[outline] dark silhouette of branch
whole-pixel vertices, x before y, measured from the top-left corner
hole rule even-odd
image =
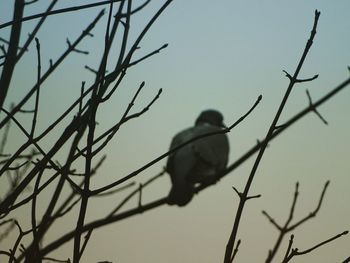
[[[78,53],[86,55],[90,54],[89,53],[88,51],[85,51],[75,48],[74,47],[72,51]],[[68,45],[68,48],[71,48],[72,45],[69,39],[67,37],[66,41]]]
[[[239,247],[241,242],[240,238],[237,242],[236,246],[234,250],[231,258],[231,262],[233,262],[234,259],[238,252]]]
[[[118,206],[109,213],[108,217],[110,217],[112,216],[124,206],[131,198],[139,192],[139,189],[136,189],[133,191],[120,202]],[[159,178],[165,174],[165,169],[163,169],[163,171],[152,177],[150,179],[143,183],[143,188],[144,188],[148,185],[152,183]]]
[[[130,63],[129,66],[130,67],[134,66],[146,59],[156,54],[160,53],[161,50],[167,48],[168,46],[168,44],[164,44],[163,46],[146,55],[139,59],[137,59],[137,60]]]
[[[21,183],[20,186],[15,193],[11,193],[13,194],[7,198],[3,204],[2,202],[2,204],[5,209],[6,205],[8,210],[8,205],[14,201],[10,200],[14,200],[16,193],[18,193],[22,190],[24,186],[28,184],[34,175],[38,171],[34,168],[33,172],[26,179],[26,180]],[[155,20],[165,8],[171,1],[167,1],[160,10],[151,20],[145,28],[138,39],[137,38],[138,43],[142,38],[143,36]],[[67,131],[66,136],[61,136],[62,140],[66,140],[67,137],[68,139],[70,135],[73,130],[72,128],[69,133],[67,129],[65,130]],[[40,165],[44,165],[44,163],[48,161],[47,159],[43,159],[40,164]],[[20,148],[18,152],[21,152],[28,145],[25,145],[25,147]],[[56,145],[59,146],[62,142],[59,140]],[[48,130],[52,128],[52,125],[51,125]],[[74,125],[72,122],[72,127],[73,129]],[[129,56],[131,53],[133,52],[129,52]],[[42,137],[44,133],[43,133],[40,138]],[[52,150],[52,154],[54,153]]]
[[[124,0],[106,0],[108,1],[103,1],[89,4],[70,7],[51,11],[51,9],[45,12],[25,17],[24,17],[20,19],[14,20],[4,23],[0,25],[0,29],[10,26],[17,22],[24,22],[53,15],[65,13],[70,12],[79,11],[85,9],[92,8],[117,2],[120,2]],[[147,1],[138,7],[134,9],[131,13],[133,14],[143,9],[150,1],[151,0],[147,0]]]
[[[85,69],[86,69],[95,74],[99,73],[94,69],[87,65],[85,65]]]
[[[32,125],[30,133],[30,138],[32,139],[34,136],[35,126],[36,128],[38,110],[40,93],[40,85],[41,84],[37,85],[36,95],[35,102],[34,114],[32,122]],[[35,40],[36,41],[36,45],[38,62],[38,68],[37,79],[37,83],[40,83],[41,75],[41,66],[40,47],[40,43],[37,37]]]
[[[51,159],[48,152],[47,154],[36,142],[36,141],[32,139],[30,135],[16,118],[12,116],[11,118],[14,122],[20,129],[23,133],[28,139],[28,143],[29,145],[33,144],[37,149],[40,153],[41,155],[45,156],[48,163],[57,170],[61,170]],[[80,189],[75,183],[75,182],[71,180],[68,176],[65,176],[65,180],[66,178],[72,185],[75,189]],[[37,171],[35,172],[42,170],[40,169],[46,168],[43,164],[39,163],[41,164],[36,164],[37,167],[40,167],[38,171],[38,168],[33,170]],[[5,112],[5,113],[9,115],[10,113],[3,109],[1,110]],[[10,168],[5,165],[7,170],[8,169]],[[42,162],[42,161],[43,160],[39,161]],[[5,167],[1,168],[4,169],[4,168]]]
[[[325,184],[323,189],[318,203],[314,211],[311,212],[306,216],[295,223],[293,225],[289,226],[287,230],[290,231],[294,230],[294,229],[310,219],[316,216],[321,207],[325,193],[329,185],[329,181],[328,180]]]
[[[94,150],[93,155],[95,155],[101,151],[108,143],[113,137],[119,129],[121,125],[132,119],[134,119],[139,117],[150,109],[150,107],[159,99],[161,92],[162,94],[162,89],[160,89],[156,95],[147,106],[140,111],[136,113],[129,115],[127,115],[132,107],[135,99],[142,88],[144,84],[144,82],[143,82],[129,105],[126,110],[120,121],[119,121],[117,125],[113,126],[113,128],[109,129],[109,134],[105,141],[96,149]],[[102,137],[98,137],[93,143],[94,145],[96,142],[96,140],[98,140]]]
[[[37,199],[35,195],[34,198],[32,200],[31,217],[31,221],[33,232],[33,248],[34,246],[36,250],[39,250],[39,241],[37,231],[37,222],[36,211]],[[39,187],[41,178],[43,173],[43,171],[41,171],[38,175],[36,180],[33,192],[37,191],[38,187]]]
[[[171,150],[164,154],[159,157],[158,156],[158,160],[161,156],[163,158],[172,152],[175,151],[181,147],[201,138],[214,135],[217,134],[224,133],[228,132],[235,127],[241,122],[253,111],[260,101],[261,100],[261,96],[259,96],[257,100],[254,104],[249,110],[249,111],[237,120],[237,121],[227,128],[221,131],[217,132],[210,133],[199,136],[180,145]],[[131,211],[127,213],[126,212],[127,217],[116,215],[110,214],[109,218],[113,219],[117,218],[117,221],[119,218],[119,220],[130,216],[134,214],[140,213],[146,210],[151,209],[160,205],[165,204],[167,198],[163,198],[155,202],[145,205],[139,205],[137,209],[138,210]],[[96,191],[91,191],[91,194],[98,194],[104,191],[98,191],[94,190]],[[82,231],[86,231],[86,229],[84,225],[81,230]],[[148,165],[152,165],[156,162],[154,161],[153,160],[154,163],[150,162]],[[107,223],[110,221],[104,221],[106,220],[102,219],[103,222]],[[109,186],[106,190],[111,189],[110,184]],[[138,188],[136,192],[140,192]],[[73,236],[74,234],[75,236],[75,230],[74,232]],[[120,204],[123,205],[124,203]],[[146,185],[145,183],[144,186]],[[115,186],[114,184],[113,187]]]
[[[7,143],[8,136],[10,128],[11,122],[8,122],[4,129],[4,133],[3,133],[0,145],[0,151],[1,157],[8,157],[12,155],[7,154],[9,155],[3,155],[5,147]],[[1,163],[8,161],[6,160],[2,160],[4,161],[0,161],[0,164],[3,164]]]
[[[316,109],[315,107],[313,110],[314,112],[321,120],[325,125],[328,125],[328,123],[325,119]],[[309,105],[312,106],[313,106],[313,105],[312,101],[311,96],[308,90],[306,90],[306,93],[309,101]]]
[[[19,169],[26,165],[29,161],[25,161],[21,164],[17,165],[13,167],[8,167],[7,170],[10,171],[18,170]]]
[[[326,240],[321,242],[314,246],[308,249],[301,251],[300,252],[298,248],[293,249],[292,247],[291,251],[288,256],[286,254],[286,256],[282,262],[282,263],[286,263],[290,261],[294,256],[298,256],[307,254],[318,248],[335,240],[343,236],[348,234],[348,231],[345,231],[332,237]],[[294,238],[293,234],[291,237],[291,240],[289,246],[290,248],[293,242],[293,236]]]
[[[310,219],[316,216],[321,207],[324,196],[329,184],[329,181],[327,181],[324,186],[315,210],[311,212],[306,216],[295,223],[291,225],[291,222],[294,216],[295,207],[297,202],[297,200],[299,193],[299,183],[296,183],[294,196],[290,210],[289,215],[286,221],[283,226],[279,225],[266,211],[262,211],[263,215],[267,217],[270,223],[274,225],[279,231],[279,235],[274,245],[272,250],[269,251],[268,256],[265,262],[268,263],[272,262],[273,258],[275,257],[278,250],[286,234],[292,231],[297,227],[304,223]]]
[[[37,33],[38,32],[45,21],[47,17],[46,13],[50,12],[57,2],[59,0],[52,0],[45,13],[37,24],[34,29],[29,35],[27,40],[23,46],[22,50],[21,48],[16,58],[17,62],[20,60],[23,55],[28,49],[29,45],[31,44],[35,37]]]
[[[67,57],[85,37],[89,35],[91,30],[93,29],[99,20],[100,20],[104,13],[102,10],[96,17],[81,34],[72,44],[70,48],[67,49],[47,71],[42,77],[40,81],[40,83],[36,83],[35,85],[26,95],[19,103],[17,103],[15,107],[11,110],[10,115],[5,117],[0,123],[0,129],[10,120],[11,116],[12,116],[17,113],[32,96],[37,89],[37,86],[43,84],[43,83],[56,69]],[[55,125],[52,125],[48,128],[52,129]],[[59,120],[57,122],[61,120],[59,118]]]
[[[270,139],[271,140],[278,136],[280,134],[287,129],[296,122],[302,118],[309,113],[313,111],[313,109],[318,107],[324,103],[344,89],[349,86],[350,82],[350,78],[348,78],[334,88],[332,90],[322,97],[311,106],[309,106],[302,110],[291,118],[286,122],[284,124],[280,129],[274,131]],[[249,158],[255,154],[259,150],[263,144],[267,143],[266,138],[263,141],[253,147],[248,151],[232,164],[228,166],[224,173],[219,177],[222,177],[229,173],[238,167]]]
[[[99,6],[109,4],[112,2],[119,2],[122,0],[107,0],[109,1],[105,1],[89,4],[76,6],[50,11],[48,11],[34,15],[29,16],[21,18],[15,18],[11,21],[4,23],[0,25],[0,29],[12,25],[16,23],[22,24],[23,22],[43,17],[51,16],[52,15],[65,13],[69,12],[82,10],[85,9]]]
[[[19,46],[19,42],[22,24],[21,22],[15,22],[12,27],[9,44],[8,51],[7,49],[5,60],[0,79],[0,108],[2,108],[9,88],[12,76],[16,63],[16,59],[17,51]],[[24,4],[24,0],[19,0],[15,2],[13,20],[16,21],[21,20],[23,16]]]
[[[104,218],[96,220],[84,226],[83,230],[86,231],[107,225],[145,212],[161,206],[167,203],[167,197],[164,197],[144,205],[141,207],[137,207],[115,215],[115,211],[106,221]],[[227,167],[225,171],[220,174],[219,177],[222,178],[229,174],[256,153],[260,148],[262,144],[259,144],[254,146],[234,162]],[[286,122],[283,128],[275,131],[270,139],[270,141],[275,138],[283,132],[292,125],[312,111],[312,107],[308,106],[295,115]],[[329,92],[314,103],[313,107],[318,107],[330,99],[344,89],[349,86],[350,82],[350,78],[348,78],[334,88]],[[66,234],[44,247],[42,251],[43,255],[47,254],[56,249],[63,244],[67,242],[73,237],[74,231]],[[211,185],[209,184],[207,185],[203,184],[195,189],[195,193],[199,193],[207,187]]]
[[[56,262],[61,263],[71,263],[70,259],[64,260],[60,260],[49,257],[44,257],[41,259],[48,261]]]
[[[103,197],[115,194],[116,193],[123,191],[127,189],[128,189],[136,184],[135,182],[129,182],[131,183],[122,186],[116,189],[112,190],[108,192],[102,193],[98,195],[93,196],[95,197]]]
[[[9,205],[15,200],[15,196],[30,182],[37,171],[35,167],[30,175],[31,176],[26,177],[24,181],[18,186],[20,187],[16,189],[17,191],[15,192],[10,196],[1,204],[3,209],[7,208],[5,209],[9,209]],[[137,40],[134,46],[140,42],[143,37],[153,23],[171,1],[167,1],[160,9],[150,21],[137,39]],[[57,142],[56,145],[58,147],[66,140],[69,138],[74,130],[75,125],[73,121],[69,128],[68,126],[66,130],[66,131]],[[59,148],[53,147],[52,151],[49,152],[47,156],[48,157],[56,152]],[[44,158],[41,162],[40,165],[45,166],[45,163],[50,160],[48,158]],[[111,81],[114,79],[115,72],[111,75],[109,75],[108,80]],[[21,148],[17,151],[20,152],[24,150],[28,145],[26,145]],[[128,58],[126,62],[130,60],[132,52],[129,52]],[[48,128],[50,129],[53,127],[51,126]],[[41,138],[42,137],[38,137],[37,139]],[[88,90],[91,91],[92,89]],[[1,206],[0,209],[1,211]]]
[[[80,248],[79,255],[79,259],[80,259],[84,252],[87,246],[88,241],[90,240],[91,236],[93,230],[91,230],[85,235],[84,240],[84,242],[81,249]]]
[[[9,263],[14,262],[19,262],[17,258],[16,259],[15,254],[19,246],[21,241],[24,236],[30,234],[32,231],[32,229],[25,231],[23,231],[21,226],[20,225],[17,220],[13,219],[8,220],[6,221],[11,221],[17,226],[19,233],[15,242],[11,250],[10,251],[9,259]]]
[[[287,121],[284,126],[280,129],[275,131],[272,136],[270,140],[274,139],[292,125],[305,116],[309,113],[313,111],[313,107],[318,107],[330,99],[344,89],[349,86],[350,82],[350,77],[334,88],[329,92],[314,103],[312,107],[309,106],[302,110]],[[222,178],[229,174],[241,165],[257,152],[260,148],[262,144],[259,144],[254,146],[250,149],[233,163],[229,165],[223,173],[218,176]],[[9,211],[16,209],[31,200],[33,196],[29,196],[29,197],[12,206]],[[51,176],[43,186],[38,189],[39,192],[43,190],[43,189],[57,178],[57,174],[56,176]],[[195,192],[198,193],[210,185],[203,184],[195,189]],[[129,217],[140,213],[138,209],[134,209],[130,210]],[[161,198],[157,204],[162,205],[166,202],[166,198]],[[149,210],[158,207],[156,206],[150,206]],[[118,217],[116,221],[119,221]]]
[[[306,46],[296,69],[292,77],[287,73],[290,82],[280,105],[269,129],[260,149],[247,181],[243,194],[240,199],[235,218],[232,230],[228,241],[226,246],[224,260],[225,263],[230,263],[232,257],[232,253],[236,238],[241,217],[242,217],[244,207],[247,200],[248,195],[249,191],[257,170],[266,148],[268,141],[271,139],[274,132],[280,116],[282,112],[294,85],[298,82],[298,75],[301,69],[308,52],[311,47],[316,33],[316,29],[320,13],[316,9],[314,23],[309,40],[307,42]],[[281,128],[277,130],[281,130]]]
[[[161,206],[166,204],[167,198],[165,197],[141,206],[112,216],[96,220],[90,223],[84,224],[82,231],[84,232],[104,226],[114,222],[122,220],[134,215],[143,213],[150,210]],[[47,246],[43,247],[41,251],[42,255],[45,255],[56,249],[73,238],[76,231],[71,231],[47,245]]]
[[[349,263],[350,261],[350,257],[349,257],[345,259],[342,263]]]
[[[296,79],[290,75],[287,71],[283,70],[283,71],[286,75],[286,76],[290,81],[294,81],[295,83],[308,82],[316,79],[317,77],[318,79],[318,74],[317,74],[310,78],[302,79]]]
[[[34,152],[30,154],[26,154],[18,155],[16,159],[17,160],[32,158],[32,157],[40,155],[40,153],[35,151]],[[9,158],[5,159],[1,161],[0,160],[0,164],[4,164],[8,162],[10,160],[8,159]],[[4,156],[4,157],[9,157],[12,155],[7,154],[5,155]]]
[[[29,5],[39,1],[40,0],[29,0],[31,1],[27,1],[26,0],[25,5]]]
[[[139,112],[126,117],[125,118],[122,123],[123,123],[131,119],[135,118],[139,116],[148,110],[149,108],[155,101],[158,97],[160,93],[160,91],[157,96],[141,111]],[[60,169],[55,168],[59,172],[54,175],[41,187],[40,186],[39,192],[50,183],[59,175],[61,170],[67,169],[65,166]],[[93,145],[106,136],[112,131],[116,129],[116,127],[120,128],[119,127],[121,123],[118,123],[117,125],[113,127],[107,132],[98,137],[94,142]],[[24,204],[30,200],[31,199],[27,198],[21,202],[20,203],[9,208],[9,211],[15,209]],[[72,158],[72,161],[78,158],[78,157],[83,154],[81,153],[86,150],[84,149],[77,154]],[[95,150],[94,155],[96,154],[99,149]],[[81,188],[76,188],[77,191]]]
[[[25,183],[29,183],[33,176],[38,172],[37,167],[41,166],[46,169],[47,167],[46,163],[49,162],[51,167],[58,171],[60,168],[60,175],[66,175],[61,177],[53,197],[45,214],[38,232],[39,240],[48,228],[48,220],[63,186],[63,180],[70,180],[68,176],[71,170],[69,167],[73,161],[75,156],[74,151],[78,148],[77,142],[81,140],[82,130],[88,129],[88,138],[86,151],[84,154],[85,160],[85,173],[83,190],[79,190],[81,197],[81,207],[77,224],[74,246],[73,262],[78,262],[80,257],[80,237],[81,233],[80,229],[84,225],[84,221],[88,199],[90,196],[89,191],[89,182],[91,174],[91,162],[93,155],[92,147],[94,143],[95,116],[97,108],[100,102],[99,98],[104,94],[109,84],[119,75],[119,71],[127,67],[136,45],[135,43],[126,57],[120,65],[110,74],[105,78],[100,76],[104,76],[104,62],[97,73],[96,82],[91,90],[92,91],[91,98],[85,106],[81,107],[82,95],[77,104],[80,104],[81,115],[75,118],[65,130],[66,134],[62,134],[61,138],[56,143],[57,147],[56,152],[65,140],[72,136],[74,131],[78,131],[78,134],[75,138],[71,148],[71,151],[67,159],[67,164],[62,167],[55,167],[49,157],[55,154],[52,150],[47,153],[42,153],[44,157],[40,162],[36,164],[32,171],[26,179],[19,185],[23,187]],[[143,37],[157,18],[171,1],[167,1],[154,16],[146,26],[135,42],[140,42]],[[27,259],[34,258],[40,253],[35,252],[34,246],[32,244],[25,253]],[[140,112],[126,117],[137,118],[150,107],[159,96],[159,92],[155,99]],[[131,1],[128,1],[128,11],[126,15],[127,21],[131,11]],[[105,58],[108,52],[106,52],[102,61],[106,61]],[[36,142],[30,141],[37,147]],[[127,37],[127,31],[124,31],[125,36]],[[105,44],[108,46],[108,37]],[[73,47],[70,43],[68,49]],[[75,184],[73,187],[79,189]],[[9,202],[9,197],[5,201]],[[124,57],[122,54],[120,58]],[[42,137],[37,137],[37,139]]]
[[[52,157],[72,135],[80,126],[80,121],[87,117],[83,116],[80,118],[74,119],[67,127],[64,131],[60,138],[57,140],[55,144],[39,163],[32,170],[24,179],[12,193],[6,197],[0,205],[0,215],[7,212],[9,208],[14,202],[18,196],[32,180],[42,167],[46,166],[47,162],[51,162],[50,161]],[[104,14],[101,11],[99,14],[76,41],[72,45],[73,49],[87,34],[95,25],[100,18]],[[9,119],[13,119],[13,115],[16,111],[20,109],[23,104],[28,100],[36,89],[37,84],[27,95],[11,112],[7,117]],[[55,67],[57,67],[72,50],[67,50],[64,54],[49,70],[42,78],[42,81],[46,79],[53,71]],[[12,158],[13,160],[26,148],[37,140],[37,141],[42,138],[40,136],[33,140],[30,140],[19,148]],[[4,167],[12,162],[8,162],[2,169],[3,172],[6,167]],[[67,180],[74,184],[75,183],[66,177]],[[51,125],[48,129],[51,129],[55,126]],[[6,123],[6,119],[1,123]],[[54,166],[56,164],[51,164]]]

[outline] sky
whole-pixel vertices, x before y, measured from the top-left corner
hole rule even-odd
[[[315,81],[295,85],[280,120],[281,124],[309,105],[305,90],[310,91],[313,100],[317,100],[349,76],[350,54],[350,21],[348,17],[350,2],[345,0],[279,1],[265,0],[261,1],[225,0],[215,2],[207,0],[174,0],[152,27],[141,43],[135,58],[141,57],[168,42],[169,46],[158,54],[130,69],[125,80],[109,102],[104,105],[98,115],[97,134],[117,122],[142,81],[146,83],[131,112],[141,111],[162,87],[163,92],[151,109],[139,118],[126,123],[105,149],[106,160],[93,181],[93,187],[100,187],[126,175],[168,150],[172,137],[181,130],[193,125],[196,118],[202,110],[212,108],[220,110],[223,114],[227,125],[231,124],[246,112],[261,93],[263,99],[254,112],[242,123],[228,134],[230,142],[230,164],[236,160],[265,136],[288,85],[283,69],[292,74],[296,67],[312,28],[315,9],[321,11],[316,37],[300,74],[301,79],[320,74]],[[350,86],[321,106],[318,111],[330,122],[325,126],[315,114],[309,114],[270,143],[259,167],[251,189],[251,194],[262,194],[261,198],[249,201],[245,208],[238,235],[242,241],[237,257],[237,262],[264,262],[279,233],[260,212],[265,210],[282,224],[287,218],[294,192],[295,183],[299,182],[300,194],[295,213],[295,221],[314,210],[325,182],[331,181],[318,216],[294,230],[296,248],[305,249],[350,228],[349,183]],[[254,161],[253,157],[216,184],[202,192],[183,208],[163,206],[94,231],[82,261],[90,263],[105,260],[116,262],[222,262],[239,199],[231,188],[243,189]],[[92,83],[94,75],[83,67],[97,68],[103,50],[106,15],[93,31],[94,37],[84,40],[78,49],[89,51],[89,55],[72,54],[42,86],[38,131],[43,130],[79,96],[81,82]],[[50,17],[38,35],[41,45],[43,71],[48,68],[50,58],[54,60],[67,48],[66,37],[72,42],[102,9],[94,8]],[[35,83],[37,66],[35,46],[33,43],[15,71],[5,106],[18,102]],[[346,236],[307,255],[296,258],[294,262],[340,262],[349,256],[350,237]],[[108,197],[94,199],[89,203],[87,221],[102,217],[127,195],[127,191]],[[143,11],[135,15],[131,23],[129,45],[164,1],[153,0]],[[167,174],[143,191],[143,203],[167,196],[171,182]],[[60,221],[44,243],[74,228],[78,209],[73,211]],[[166,163],[164,159],[132,180],[142,183],[159,172]],[[0,2],[0,24],[11,20],[13,7],[9,0]],[[10,152],[21,144],[24,136],[13,126],[6,150]],[[39,1],[27,8],[25,16],[45,11],[48,1]],[[73,244],[69,244],[51,254],[60,259],[71,257]],[[20,219],[23,225],[29,227],[30,210],[25,208],[12,214]],[[65,126],[61,127],[40,144],[48,150]],[[91,2],[60,0],[55,9]],[[22,43],[36,22],[31,21],[24,24]],[[39,208],[43,209],[51,196],[50,189],[45,191]],[[288,243],[288,234],[275,261],[280,262]],[[0,247],[4,249],[11,245],[16,236],[10,236]],[[8,38],[10,28],[0,29],[0,37]],[[0,178],[0,193],[7,188],[6,180]],[[138,200],[134,197],[125,209],[136,207]],[[17,117],[29,127],[30,121],[26,115]],[[66,156],[63,152],[54,158],[63,161]],[[133,1],[135,7],[144,1]],[[115,61],[113,52],[109,59]],[[77,163],[78,170],[83,163]]]

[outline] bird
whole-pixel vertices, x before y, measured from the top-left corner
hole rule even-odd
[[[169,155],[166,165],[166,170],[170,177],[172,185],[166,202],[170,205],[186,206],[191,201],[194,195],[195,187],[201,184],[209,184],[214,183],[219,179],[218,175],[226,168],[228,162],[229,148],[229,142],[226,133],[218,134],[202,138],[194,141],[177,150]],[[194,126],[181,131],[174,136],[170,145],[170,150],[181,144],[201,135],[213,132],[221,131],[226,128],[223,122],[223,116],[218,110],[209,109],[201,112],[195,122]]]

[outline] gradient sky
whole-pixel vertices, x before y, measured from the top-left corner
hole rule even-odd
[[[281,117],[281,124],[309,104],[304,90],[309,90],[315,101],[349,76],[347,67],[350,63],[350,4],[348,0],[279,1],[265,0],[261,1],[225,0],[220,1],[198,0],[174,0],[146,36],[135,56],[139,57],[169,42],[167,49],[129,71],[125,81],[112,99],[99,113],[98,132],[104,131],[118,120],[141,82],[145,81],[146,85],[135,105],[134,112],[143,108],[162,87],[163,92],[160,98],[145,115],[126,124],[106,148],[107,160],[93,182],[95,188],[122,177],[166,151],[174,134],[192,125],[199,112],[208,108],[216,108],[224,114],[226,125],[231,124],[247,111],[259,95],[263,94],[263,100],[253,114],[229,134],[231,148],[230,163],[236,160],[265,135],[288,84],[282,69],[292,73],[298,62],[312,27],[315,9],[321,11],[317,35],[299,77],[307,78],[319,73],[319,78],[312,82],[300,84],[295,87]],[[326,127],[314,114],[310,114],[289,129],[271,143],[264,156],[251,189],[251,194],[262,194],[261,198],[248,202],[241,223],[238,236],[242,241],[236,262],[263,262],[278,233],[260,211],[265,209],[281,224],[286,220],[292,199],[296,182],[300,182],[300,193],[295,219],[306,215],[315,208],[324,183],[329,179],[331,183],[318,216],[295,231],[295,245],[300,249],[306,249],[330,237],[350,228],[349,154],[350,142],[350,86],[318,109],[330,124]],[[165,206],[94,231],[82,262],[96,262],[101,259],[116,262],[209,262],[222,262],[226,243],[232,227],[238,199],[231,187],[243,189],[254,159],[252,158],[214,186],[201,193],[185,208],[169,207]],[[103,48],[104,25],[106,21],[105,17],[94,31],[94,38],[88,38],[78,47],[91,53],[87,56],[73,53],[43,87],[38,130],[43,129],[79,96],[81,81],[92,82],[94,75],[83,66],[97,67]],[[50,57],[54,60],[65,50],[67,36],[72,42],[98,13],[100,8],[50,17],[38,36],[41,42],[43,70],[48,68]],[[22,62],[18,65],[5,106],[20,100],[36,79],[36,60],[35,45],[32,45]],[[293,262],[340,262],[349,256],[350,237],[346,236],[310,254],[297,259]],[[98,198],[89,202],[88,221],[101,217],[116,205],[128,192],[103,199]],[[166,196],[171,184],[166,175],[143,192],[143,203]],[[131,41],[163,1],[153,0],[144,11],[136,15],[131,26]],[[52,236],[74,228],[77,211],[73,211],[65,220],[60,221]],[[0,1],[0,24],[12,18],[12,1]],[[137,177],[135,182],[143,182],[161,170],[165,164],[164,160]],[[28,7],[26,15],[44,11],[48,1],[41,1]],[[13,128],[8,152],[22,142],[20,132]],[[68,245],[51,255],[61,259],[71,257],[72,246]],[[56,9],[89,2],[60,0]],[[63,127],[42,143],[43,148],[48,150]],[[24,210],[17,214],[26,226],[30,214]],[[23,42],[35,23],[27,22],[24,27]],[[289,235],[282,245],[280,258],[287,246]],[[7,38],[9,29],[1,29],[0,36]],[[14,241],[10,237],[1,247],[8,246]],[[6,187],[5,181],[0,181],[1,193]],[[137,205],[136,197],[127,208]],[[133,1],[135,7],[144,1]],[[50,199],[50,191],[43,193]],[[64,153],[56,158],[64,159]]]

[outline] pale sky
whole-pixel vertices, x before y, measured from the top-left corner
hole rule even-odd
[[[314,101],[349,77],[350,53],[350,0],[279,1],[265,0],[261,1],[225,0],[220,1],[198,0],[174,0],[142,41],[135,59],[168,43],[168,48],[144,62],[132,68],[112,100],[104,105],[99,114],[98,132],[104,131],[118,120],[141,82],[145,81],[146,85],[135,105],[134,112],[143,108],[162,87],[163,92],[160,98],[145,115],[126,124],[106,148],[107,159],[93,182],[93,187],[99,187],[124,176],[168,150],[171,139],[177,132],[192,125],[200,111],[214,107],[223,113],[227,125],[231,124],[247,111],[259,95],[263,94],[263,100],[254,112],[229,135],[231,164],[264,137],[287,87],[288,81],[282,70],[293,73],[310,33],[316,8],[321,14],[314,43],[299,77],[307,78],[319,73],[319,78],[309,83],[298,84],[292,93],[279,123],[287,120],[309,104],[304,90],[309,89]],[[309,114],[271,143],[264,156],[251,189],[251,194],[262,194],[261,198],[248,202],[242,218],[238,236],[242,241],[236,262],[264,262],[279,233],[260,212],[265,210],[282,224],[287,219],[296,181],[300,183],[300,194],[295,213],[296,220],[314,210],[325,181],[331,181],[319,214],[295,231],[295,246],[303,250],[346,230],[350,230],[349,183],[350,86],[318,109],[330,124],[325,126],[315,114]],[[199,262],[203,263],[222,262],[226,244],[230,234],[238,201],[232,187],[243,189],[253,163],[254,157],[214,186],[202,192],[185,208],[163,206],[94,231],[82,261],[89,263],[106,260],[114,262],[169,262]],[[79,96],[81,80],[92,84],[94,75],[84,68],[85,64],[96,69],[103,49],[106,15],[93,31],[94,38],[87,38],[78,48],[91,52],[88,56],[73,54],[43,86],[38,131],[43,129]],[[66,37],[73,41],[102,8],[94,8],[50,17],[38,36],[41,42],[43,71],[48,68],[50,57],[54,60],[66,49]],[[36,77],[36,56],[34,43],[16,70],[5,106],[20,100],[33,85]],[[305,256],[295,258],[294,262],[340,262],[349,256],[350,236],[346,236]],[[111,197],[94,199],[89,203],[87,221],[103,217],[127,195],[126,191]],[[167,196],[170,187],[170,179],[167,175],[143,191],[143,203]],[[151,16],[164,1],[154,0],[143,11],[136,15],[131,25],[131,41],[137,35]],[[45,242],[75,228],[77,209],[62,220]],[[0,1],[0,25],[12,18],[12,1]],[[134,181],[143,182],[160,171],[167,160],[163,160],[138,176]],[[72,256],[72,243],[51,254],[56,258],[65,259]],[[27,15],[42,12],[50,1],[41,1],[28,7]],[[22,142],[20,132],[13,127],[8,152]],[[21,219],[24,226],[29,226],[30,209],[12,215]],[[76,1],[60,0],[55,9],[93,1]],[[55,137],[62,132],[63,127],[41,144],[44,149],[49,149]],[[287,235],[275,262],[280,262],[288,243]],[[35,23],[26,21],[21,44]],[[11,235],[0,247],[7,250],[14,240]],[[1,192],[7,188],[6,181],[1,177],[0,186]],[[0,30],[0,37],[8,37],[9,28]],[[125,209],[137,206],[136,197]],[[42,194],[50,200],[50,190]],[[136,7],[144,1],[132,1]],[[56,159],[64,160],[64,153]]]

